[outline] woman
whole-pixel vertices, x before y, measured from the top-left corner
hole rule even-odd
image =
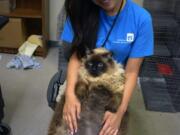
[[[69,60],[67,77],[66,94],[66,99],[64,108],[63,113],[63,117],[67,123],[69,127],[72,134],[78,131],[77,123],[77,119],[80,119],[81,106],[79,102],[74,93],[74,88],[77,78],[77,72],[79,68],[80,64],[79,60],[85,53],[86,48],[92,49],[96,47],[101,47],[102,45],[113,53],[113,56],[116,61],[124,65],[125,69],[125,74],[126,78],[123,98],[121,103],[116,113],[107,112],[105,113],[103,123],[104,123],[103,127],[98,135],[116,135],[118,131],[117,130],[121,123],[123,116],[126,111],[134,89],[136,85],[138,75],[141,64],[145,56],[149,56],[153,54],[153,33],[151,16],[147,11],[130,0],[66,0],[65,4],[67,15],[67,19],[64,26],[64,30],[61,36],[61,40],[65,41],[68,44],[72,44],[72,55]]]

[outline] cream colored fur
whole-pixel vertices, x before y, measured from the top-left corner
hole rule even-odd
[[[90,76],[86,69],[85,69],[83,65],[81,67],[79,71],[79,79],[86,83],[89,87],[95,87],[101,85],[102,85],[111,90],[112,90],[113,93],[123,93],[124,87],[125,78],[124,74],[124,70],[121,65],[120,65],[116,63],[115,65],[115,69],[113,69],[113,72],[109,72],[102,75],[98,77],[94,77]]]
[[[93,77],[90,75],[89,74],[85,68],[84,62],[83,61],[79,71],[79,80],[81,80],[86,83],[89,87],[92,87],[102,85],[111,90],[112,90],[113,93],[123,93],[125,80],[125,72],[122,65],[117,63],[114,59],[113,63],[112,68],[110,67],[107,72],[102,74],[102,75],[97,77]],[[93,50],[95,54],[99,54],[108,53],[109,51],[104,48],[97,48]]]
[[[78,81],[82,81],[88,85],[90,87],[96,87],[100,85],[102,85],[107,88],[111,90],[112,90],[113,93],[120,93],[122,94],[124,89],[125,77],[125,72],[122,65],[117,63],[114,59],[112,68],[109,68],[108,71],[100,76],[96,77],[93,77],[90,75],[89,74],[85,68],[84,63],[84,61],[86,60],[82,59],[82,63],[79,70],[79,74]],[[93,50],[95,54],[99,54],[108,53],[109,51],[103,48],[98,48]],[[57,103],[59,101],[61,96],[64,92],[66,82],[62,87],[61,85],[61,90],[59,90],[59,93],[56,99]]]

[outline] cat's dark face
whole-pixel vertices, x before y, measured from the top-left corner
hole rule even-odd
[[[113,62],[112,61],[112,57],[111,57],[109,52],[101,53],[100,54],[96,52],[94,52],[92,51],[87,58],[85,62],[85,67],[89,74],[94,77],[97,77],[103,74],[104,73],[106,73],[109,67],[112,66]]]
[[[100,60],[92,59],[88,61],[85,63],[86,68],[90,74],[91,75],[95,77],[99,76],[105,72],[106,72],[107,66],[105,63]]]

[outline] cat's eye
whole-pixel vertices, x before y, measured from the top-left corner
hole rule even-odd
[[[98,67],[103,67],[103,63],[98,63]]]
[[[93,64],[90,62],[88,62],[88,66],[92,67]]]

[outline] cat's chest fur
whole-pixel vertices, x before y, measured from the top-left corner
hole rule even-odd
[[[119,93],[123,93],[124,88],[125,76],[124,74],[125,72],[121,65],[116,63],[114,69],[111,70],[113,71],[110,71],[101,75],[97,77],[95,77],[91,76],[85,68],[85,66],[83,65],[80,66],[78,79],[79,79],[80,82],[81,80],[86,83],[87,83],[87,84],[89,88],[89,91],[92,87],[103,86],[109,89],[110,90],[112,91],[110,92],[117,93],[115,92]]]

